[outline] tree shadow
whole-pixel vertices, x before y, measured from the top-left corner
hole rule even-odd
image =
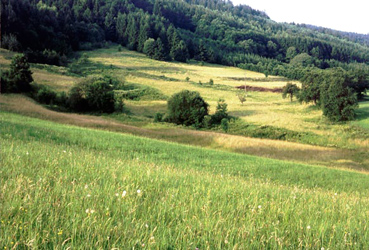
[[[364,120],[369,118],[369,96],[365,97],[359,103],[359,107],[356,112],[356,119],[360,121],[360,120]]]

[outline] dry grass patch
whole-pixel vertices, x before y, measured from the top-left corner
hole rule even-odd
[[[66,91],[66,92],[76,83],[80,81],[80,79],[75,77],[68,76],[56,74],[53,74],[44,70],[32,68],[33,76],[35,82],[44,85],[48,86],[56,91]]]

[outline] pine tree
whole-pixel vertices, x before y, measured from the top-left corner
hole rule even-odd
[[[138,40],[138,25],[136,20],[133,15],[128,15],[127,28],[126,32],[128,40],[128,48],[132,50],[137,50]]]
[[[173,46],[171,50],[171,56],[173,59],[173,60],[181,62],[186,62],[189,57],[189,53],[186,44],[181,40],[178,44]]]
[[[124,45],[127,44],[128,39],[127,38],[126,32],[127,28],[127,15],[125,14],[119,13],[117,18],[116,27],[116,31],[118,38],[118,42],[124,44]]]
[[[147,40],[148,38],[152,37],[152,35],[149,23],[147,22],[149,21],[141,21],[140,29],[138,38],[138,42],[137,51],[142,52],[144,48],[144,44]]]
[[[153,58],[157,60],[165,60],[169,57],[168,56],[165,49],[164,45],[160,38],[158,38],[155,43],[155,50]]]

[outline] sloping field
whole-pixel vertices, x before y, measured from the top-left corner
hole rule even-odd
[[[261,248],[291,248],[337,249],[350,248],[365,249],[369,248],[368,216],[369,175],[308,165],[291,163],[164,142],[111,132],[74,127],[3,112],[0,134],[1,141],[0,196],[0,247],[7,248],[105,248],[205,249],[224,248],[230,249]]]
[[[199,146],[216,149],[220,149],[228,151],[254,155],[271,158],[285,160],[330,166],[336,168],[343,167],[361,169],[367,169],[365,163],[355,161],[356,151],[315,146],[281,141],[262,139],[244,137],[218,133],[184,129],[179,127],[168,127],[157,125],[158,126],[139,127],[124,124],[115,120],[96,116],[57,112],[45,108],[39,105],[30,99],[19,95],[4,95],[0,97],[0,109],[18,113],[23,115],[61,123],[86,127],[126,133],[174,142]]]

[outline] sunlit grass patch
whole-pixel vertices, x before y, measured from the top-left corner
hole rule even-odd
[[[367,229],[369,176],[358,173],[285,162],[179,145],[115,133],[73,127],[2,112],[0,137],[2,146],[0,176],[0,231],[1,247],[66,248],[118,248],[122,246],[130,248],[241,248],[322,248],[329,249],[353,248],[368,249],[369,235]]]

